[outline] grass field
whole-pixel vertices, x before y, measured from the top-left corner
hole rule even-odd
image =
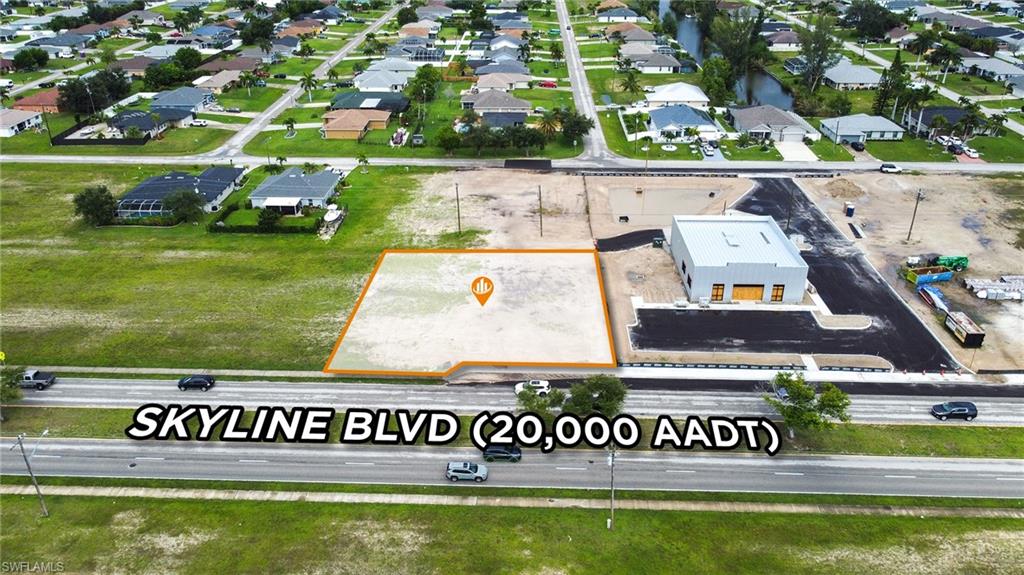
[[[1024,139],[1018,134],[1005,128],[1002,135],[998,137],[986,136],[978,136],[970,139],[967,144],[980,152],[981,158],[989,162],[1024,162]]]
[[[141,365],[204,368],[246,366],[254,368],[320,369],[341,329],[342,323],[380,251],[385,248],[418,247],[463,247],[464,239],[445,236],[418,239],[392,222],[391,215],[412,200],[409,190],[417,188],[417,176],[434,170],[371,167],[368,174],[352,173],[341,199],[351,209],[345,224],[329,243],[307,235],[208,234],[202,226],[89,228],[72,214],[71,196],[88,185],[107,184],[117,197],[145,177],[168,171],[158,166],[76,166],[63,169],[58,179],[32,165],[4,164],[4,192],[0,198],[4,219],[4,241],[0,250],[5,275],[0,291],[4,320],[0,330],[8,362],[57,365]],[[203,282],[183,281],[202,276]]]
[[[843,146],[835,144],[830,140],[824,137],[808,146],[822,161],[852,161],[853,157]]]
[[[270,65],[268,71],[271,75],[276,74],[286,74],[290,76],[301,76],[308,72],[312,72],[316,68],[323,63],[323,60],[315,59],[304,60],[298,57],[291,57],[284,61]]]
[[[1024,428],[951,425],[862,425],[841,425],[831,430],[798,432],[796,439],[784,439],[783,453],[807,452],[858,455],[1015,458],[1024,452]],[[24,432],[31,436],[36,435],[49,428],[51,437],[124,438],[124,427],[131,423],[132,409],[90,409],[19,407],[4,407],[6,433],[13,434]],[[471,446],[468,434],[471,418],[463,417],[463,432],[452,445]],[[652,419],[641,419],[644,437],[651,438],[654,423]],[[332,424],[330,437],[339,437],[342,417],[339,413]],[[247,413],[242,423],[248,423],[251,413]]]
[[[763,152],[760,145],[752,145],[745,148],[738,147],[734,141],[726,140],[722,140],[720,143],[723,155],[726,159],[736,161],[782,161],[782,155],[773,145]]]
[[[942,146],[922,139],[906,137],[901,141],[866,141],[866,151],[876,158],[887,161],[954,162],[953,155],[945,151]]]
[[[1005,93],[1005,89],[1001,84],[994,82],[975,76],[957,74],[952,72],[947,75],[945,83],[941,83],[942,78],[940,74],[930,78],[938,84],[959,94],[971,96],[976,95],[1000,95]]]
[[[598,69],[596,70],[587,70],[586,74],[596,103],[601,106],[605,103],[602,95],[608,95],[614,103],[626,105],[643,99],[643,93],[632,94],[622,90],[621,82],[625,75],[612,69]],[[699,86],[699,73],[692,74],[637,74],[637,81],[642,86],[653,86],[683,81]]]
[[[176,128],[166,131],[161,139],[154,139],[141,146],[118,146],[108,145],[86,146],[51,146],[46,133],[25,132],[3,140],[3,153],[8,154],[57,154],[106,156],[147,155],[182,155],[206,152],[215,149],[226,141],[235,132],[208,127],[206,128]],[[55,135],[62,130],[51,124]]]
[[[285,573],[289,572],[406,573],[683,573],[699,564],[701,573],[888,573],[897,559],[910,565],[934,561],[952,552],[961,573],[981,574],[1014,572],[1015,546],[1020,544],[1020,521],[984,519],[718,513],[687,513],[620,510],[616,515],[616,531],[605,529],[605,510],[488,508],[485,520],[468,508],[435,506],[339,505],[298,502],[260,502],[49,497],[51,519],[39,519],[36,499],[28,496],[3,496],[5,528],[1,539],[7,561],[62,561],[68,571]],[[878,562],[879,553],[887,555],[887,562]]]
[[[251,89],[251,97],[246,88],[236,88],[216,96],[217,102],[225,108],[237,107],[244,112],[261,112],[273,104],[285,92],[282,89],[270,87],[256,87]]]

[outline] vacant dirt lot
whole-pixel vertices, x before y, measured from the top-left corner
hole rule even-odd
[[[996,183],[992,179],[943,176],[895,176],[880,174],[857,174],[834,180],[800,180],[800,184],[849,238],[854,240],[847,222],[856,222],[864,231],[867,237],[855,241],[877,268],[961,362],[976,369],[1014,369],[1024,367],[1024,354],[1020,354],[1021,334],[1024,330],[1024,305],[1012,302],[996,302],[976,299],[958,282],[939,285],[953,307],[965,311],[987,331],[985,345],[977,351],[963,348],[941,325],[941,320],[897,274],[906,257],[916,255],[968,255],[971,268],[960,277],[993,278],[1008,274],[1024,274],[1024,253],[1014,246],[1018,233],[1007,225],[1007,213],[1016,206],[996,192]],[[906,240],[918,189],[927,196],[919,206],[911,240]],[[855,202],[855,218],[845,218],[842,205],[847,201]]]

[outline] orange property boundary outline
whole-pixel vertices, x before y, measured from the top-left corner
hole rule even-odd
[[[511,366],[520,367],[608,368],[618,367],[609,313],[599,257],[596,249],[389,249],[383,251],[377,260],[369,278],[364,286],[326,363],[323,372],[331,374],[436,377],[446,377],[464,367],[472,366],[499,367]],[[591,253],[594,259],[611,361],[610,363],[563,363],[466,361],[458,363],[445,372],[427,372],[380,370],[356,370],[330,369],[330,366],[358,312],[363,301],[386,256],[400,253],[469,254],[484,253]]]

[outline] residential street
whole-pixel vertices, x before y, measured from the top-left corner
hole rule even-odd
[[[200,443],[86,439],[80,440],[43,439],[32,462],[45,491],[46,475],[102,477],[258,481],[285,481],[409,485],[449,485],[443,474],[447,461],[480,461],[479,451],[474,448],[391,447],[385,448],[340,445]],[[772,458],[762,454],[710,455],[698,452],[619,452],[615,466],[615,486],[620,489],[717,491],[1020,498],[1024,469],[1019,460],[837,456],[780,456]],[[604,451],[575,449],[545,455],[527,449],[521,463],[489,463],[490,475],[485,487],[607,488],[610,473]],[[0,462],[5,474],[25,474],[20,454],[2,450]]]
[[[584,139],[584,152],[576,158],[582,160],[604,160],[616,158],[609,150],[599,123],[597,110],[586,77],[578,46],[575,40],[575,31],[571,29],[571,22],[565,0],[556,0],[555,2],[564,46],[565,62],[568,71],[573,93],[574,100],[577,111],[593,120],[595,127]]]

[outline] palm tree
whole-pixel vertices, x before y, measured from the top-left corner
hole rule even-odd
[[[301,77],[299,84],[302,90],[306,91],[310,104],[312,101],[312,90],[316,89],[318,82],[312,73],[306,73]]]
[[[463,60],[455,60],[455,69],[457,76],[464,76],[467,68],[469,67],[467,63]]]
[[[335,68],[330,68],[327,73],[327,78],[331,81],[333,82],[337,80],[339,74]]]
[[[278,156],[277,155],[276,160],[277,161],[279,166],[283,166],[283,165],[287,160],[287,158],[282,156]]]
[[[964,114],[956,124],[955,128],[959,128],[962,132],[962,136],[965,141],[974,135],[975,131],[986,121],[984,116],[980,110],[980,105],[976,102],[972,101],[966,97],[961,97],[958,101],[959,106],[964,110]]]
[[[531,48],[528,42],[525,42],[519,46],[517,52],[518,57],[521,61],[529,63],[530,58]]]
[[[627,93],[634,95],[638,94],[642,92],[642,87],[639,82],[636,73],[631,70],[619,81],[620,88]]]
[[[903,95],[904,107],[904,116],[909,112],[915,109],[920,109],[923,114],[923,105],[937,96],[939,92],[929,86],[925,85],[921,87],[909,90]]]
[[[542,133],[550,140],[557,134],[560,126],[558,115],[553,111],[547,111],[542,115],[537,124],[537,129]]]
[[[130,24],[133,31],[138,29],[138,27],[142,24],[143,20],[137,15],[132,15],[128,20]]]
[[[294,118],[290,117],[286,119],[284,123],[286,127],[288,133],[293,133],[294,131],[296,122],[295,122]]]
[[[245,71],[240,74],[238,82],[239,82],[239,85],[247,89],[247,95],[251,98],[251,88],[255,86],[257,82],[257,78],[252,72]]]
[[[933,51],[929,56],[928,61],[944,67],[944,70],[941,83],[945,83],[948,72],[950,68],[960,64],[962,61],[962,57],[957,50],[945,44]]]
[[[1007,120],[1006,116],[1002,114],[993,114],[986,119],[985,124],[986,133],[992,136],[998,136],[1002,131],[1003,126]]]
[[[369,163],[368,159],[366,155],[361,152],[357,157],[357,162],[361,169],[361,173],[365,174],[369,172],[367,170]]]
[[[561,44],[552,44],[550,51],[550,55],[553,63],[557,65],[560,61],[564,59],[564,52]]]
[[[303,165],[303,172],[307,174],[311,174],[316,172],[320,170],[320,166],[312,162],[305,162]]]
[[[10,98],[10,88],[5,86],[0,87],[0,103],[2,103]]]
[[[258,43],[259,48],[265,55],[269,55],[273,49],[273,45],[271,40],[266,38],[262,38]]]
[[[108,65],[116,61],[117,59],[116,53],[114,49],[108,46],[101,48],[100,56],[99,58],[102,63]]]

